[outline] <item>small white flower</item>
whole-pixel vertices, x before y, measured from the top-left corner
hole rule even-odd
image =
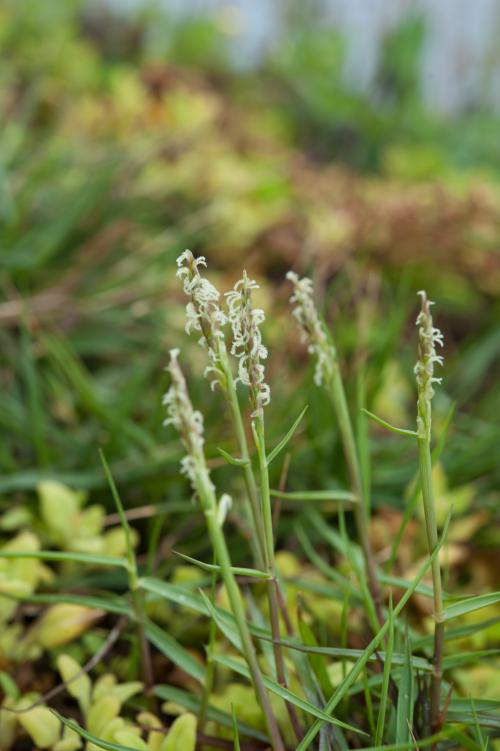
[[[430,307],[434,303],[428,300],[425,291],[421,290],[417,294],[421,296],[421,310],[416,320],[419,335],[418,358],[414,371],[416,377],[418,392],[418,413],[417,422],[419,434],[430,438],[431,424],[431,409],[430,404],[434,394],[433,383],[442,383],[442,378],[434,377],[434,364],[443,365],[443,357],[436,354],[436,345],[443,346],[443,336],[440,330],[434,327]]]
[[[235,382],[239,381],[250,388],[250,396],[253,408],[252,417],[262,414],[263,407],[270,403],[270,387],[265,382],[265,367],[261,361],[266,359],[268,355],[267,349],[262,342],[262,335],[259,328],[266,318],[263,310],[252,308],[251,291],[259,288],[255,281],[248,278],[245,271],[242,278],[238,281],[230,292],[226,293],[228,312],[228,318],[232,328],[233,338],[231,353],[238,358],[238,376]]]
[[[207,279],[201,276],[199,268],[207,266],[205,257],[201,256],[197,258],[189,250],[185,250],[177,259],[177,276],[183,281],[183,291],[191,298],[186,307],[186,321],[185,330],[188,335],[194,330],[201,333],[199,343],[207,349],[209,364],[204,374],[213,374],[212,388],[218,383],[223,385],[225,377],[221,357],[221,349],[224,349],[224,335],[222,329],[227,322],[227,318],[219,305],[220,293]]]
[[[178,362],[179,349],[171,349],[170,354],[170,361],[167,367],[171,377],[171,385],[161,401],[166,408],[167,416],[163,424],[166,426],[172,424],[179,433],[187,453],[181,461],[181,471],[189,480],[195,491],[198,475],[204,474],[206,482],[210,482],[205,462],[203,449],[204,443],[204,435],[203,416],[198,410],[194,410],[188,393],[185,379]]]
[[[293,293],[289,301],[295,305],[293,313],[301,328],[303,341],[308,342],[308,351],[317,357],[315,371],[314,380],[317,385],[324,384],[329,377],[331,365],[336,357],[335,347],[328,337],[323,323],[320,318],[313,299],[314,293],[312,281],[306,277],[300,278],[294,271],[289,271],[285,277],[293,284]]]

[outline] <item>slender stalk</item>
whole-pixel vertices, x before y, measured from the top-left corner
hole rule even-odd
[[[231,569],[231,562],[222,530],[216,518],[216,502],[212,489],[202,482],[198,492],[201,500],[209,534],[213,548],[221,569],[222,577],[226,590],[241,642],[242,651],[249,668],[253,686],[262,708],[266,720],[266,724],[274,751],[284,751],[285,748],[277,725],[263,681],[255,650],[247,624],[244,608],[239,589]]]
[[[226,387],[224,393],[230,411],[232,424],[241,457],[246,462],[243,471],[246,491],[250,507],[250,513],[253,525],[252,547],[257,568],[262,569],[265,565],[264,542],[264,526],[260,507],[257,487],[250,460],[249,450],[232,371],[228,362],[225,369],[226,377]]]
[[[201,703],[198,725],[199,732],[203,733],[207,719],[207,715],[210,698],[213,689],[215,674],[215,663],[213,658],[216,641],[217,626],[215,620],[211,618],[209,628],[209,635],[207,647],[207,661],[205,673],[205,678]],[[211,578],[211,592],[212,600],[215,600],[217,573],[214,571]],[[213,563],[216,564],[216,559],[214,556]]]
[[[279,585],[276,577],[274,551],[273,520],[269,481],[268,467],[265,446],[264,424],[262,415],[257,415],[252,426],[257,451],[259,466],[261,506],[264,530],[265,549],[264,553],[266,570],[272,577],[268,583],[267,590],[271,629],[273,640],[273,651],[276,669],[277,680],[283,687],[288,687],[284,659],[280,642],[281,638],[279,622],[280,598],[278,593]],[[285,702],[292,726],[298,741],[302,739],[303,733],[295,707],[290,702]]]
[[[442,675],[442,664],[444,633],[441,570],[439,560],[436,556],[433,561],[431,569],[433,584],[434,618],[435,623],[434,638],[433,670],[431,681],[431,696],[430,715],[432,732],[437,732],[440,728],[440,698]],[[420,472],[427,541],[429,554],[435,549],[438,539],[434,496],[432,480],[432,472],[430,444],[425,438],[418,438]]]
[[[179,433],[187,453],[181,462],[182,471],[186,474],[198,498],[205,517],[208,532],[214,555],[219,564],[223,580],[240,639],[242,652],[248,666],[253,686],[262,709],[272,745],[274,751],[284,751],[284,746],[263,680],[254,646],[248,626],[242,598],[232,569],[231,562],[222,527],[223,521],[221,514],[223,507],[219,507],[205,458],[204,444],[203,418],[200,412],[194,410],[190,400],[184,376],[177,360],[178,350],[171,350],[168,369],[171,376],[171,385],[164,397],[163,402],[167,410],[167,417],[165,424],[173,424]]]
[[[369,537],[368,510],[368,499],[365,492],[365,485],[359,457],[339,366],[335,344],[324,322],[319,315],[315,303],[312,281],[306,277],[300,279],[296,273],[290,271],[286,277],[292,282],[293,290],[291,301],[294,305],[294,314],[302,330],[304,339],[308,342],[310,352],[316,356],[316,367],[314,379],[317,385],[324,385],[331,399],[337,418],[352,488],[357,497],[357,502],[354,506],[355,521],[364,559],[370,593],[373,600],[379,624],[383,623],[382,601],[380,587],[377,576],[376,565]]]
[[[434,364],[443,364],[443,358],[436,354],[435,344],[443,345],[443,337],[439,329],[434,327],[430,309],[432,303],[428,300],[425,292],[421,290],[421,310],[417,319],[419,335],[418,358],[415,370],[418,394],[417,409],[417,424],[420,482],[424,511],[428,550],[430,556],[436,546],[438,538],[432,477],[431,441],[432,425],[432,398],[434,394],[433,384],[442,382],[440,378],[434,377]],[[430,710],[431,730],[436,733],[440,728],[440,703],[444,633],[441,570],[438,557],[433,557],[432,562],[433,597],[434,601],[434,647]]]
[[[380,587],[377,576],[377,568],[369,536],[368,521],[364,496],[364,489],[360,464],[343,384],[338,363],[335,358],[328,369],[327,387],[337,418],[346,462],[353,491],[358,499],[353,508],[356,526],[364,558],[369,590],[373,599],[378,621],[383,624],[382,600]]]

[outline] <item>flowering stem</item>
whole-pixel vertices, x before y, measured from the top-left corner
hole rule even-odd
[[[178,362],[178,349],[170,351],[170,362],[168,367],[171,377],[171,385],[163,399],[167,412],[166,425],[171,424],[178,430],[187,453],[181,462],[181,471],[187,476],[200,503],[205,519],[214,555],[218,563],[240,639],[242,652],[248,666],[252,682],[263,712],[274,751],[284,751],[284,746],[263,680],[254,646],[247,623],[243,601],[231,566],[231,562],[222,527],[224,510],[218,503],[205,459],[204,446],[203,415],[199,412],[194,410],[188,393],[184,376]]]
[[[443,335],[434,325],[430,310],[431,302],[427,298],[425,291],[420,291],[421,301],[421,310],[417,318],[417,323],[419,335],[418,358],[415,370],[418,394],[417,407],[417,427],[419,458],[420,481],[425,518],[426,532],[429,555],[435,550],[438,538],[432,478],[431,440],[432,428],[432,399],[434,394],[433,383],[440,383],[442,379],[434,377],[434,364],[443,365],[443,358],[436,353],[436,343],[443,347]],[[442,659],[444,636],[441,571],[438,557],[432,559],[432,569],[434,608],[434,646],[430,715],[432,732],[437,732],[440,728],[440,698],[442,674]]]
[[[369,590],[373,599],[378,621],[383,624],[382,601],[380,587],[376,572],[376,564],[369,536],[367,513],[364,498],[364,488],[360,464],[343,384],[338,363],[335,359],[330,365],[328,372],[327,387],[338,421],[344,453],[348,468],[352,488],[357,498],[353,508],[356,526],[365,562]]]
[[[198,724],[200,733],[204,731],[207,718],[208,706],[214,683],[215,671],[214,653],[215,651],[217,626],[215,620],[211,619],[209,627],[209,635],[207,647],[207,661],[205,673],[205,677]],[[215,600],[217,572],[213,571],[211,579],[211,599]],[[213,563],[216,564],[216,559],[214,555]]]
[[[258,414],[252,424],[252,429],[257,450],[259,466],[261,506],[264,529],[265,552],[264,550],[266,569],[271,578],[268,583],[267,590],[270,619],[273,642],[273,650],[278,683],[284,687],[288,687],[283,654],[280,642],[281,638],[279,621],[280,599],[279,583],[276,577],[274,550],[273,521],[269,481],[268,465],[266,456],[264,424],[262,415]],[[292,726],[298,741],[302,740],[303,732],[295,708],[290,702],[285,702]]]
[[[216,502],[212,486],[202,478],[198,478],[197,489],[204,513],[212,546],[221,569],[222,576],[240,638],[243,654],[248,665],[253,685],[265,716],[266,724],[274,751],[284,751],[284,746],[280,734],[263,681],[255,650],[247,624],[244,608],[239,589],[231,569],[231,561],[222,530],[217,519]]]
[[[434,642],[433,669],[431,681],[431,698],[430,715],[432,732],[438,732],[440,723],[440,697],[442,674],[442,663],[444,631],[441,571],[438,557],[434,557],[431,568],[433,584],[434,616],[435,623],[434,632]],[[425,519],[427,540],[429,555],[435,550],[438,540],[432,477],[430,443],[425,437],[419,437],[418,442],[421,485]]]
[[[227,371],[225,395],[230,410],[232,423],[238,445],[241,458],[246,461],[243,471],[246,490],[250,508],[250,516],[253,523],[253,533],[251,542],[257,568],[261,569],[265,566],[264,541],[264,527],[259,503],[257,486],[251,465],[247,440],[235,385],[229,365]]]
[[[316,307],[312,281],[306,277],[300,279],[296,273],[289,271],[287,277],[293,286],[293,294],[290,299],[294,307],[293,313],[301,328],[303,337],[308,343],[308,351],[316,356],[316,366],[314,379],[317,385],[324,385],[329,393],[337,418],[352,488],[357,497],[354,507],[355,522],[364,558],[369,590],[375,607],[377,618],[381,625],[383,621],[381,594],[376,571],[376,565],[369,537],[368,512],[368,500],[366,496],[364,480],[339,366],[334,342]]]

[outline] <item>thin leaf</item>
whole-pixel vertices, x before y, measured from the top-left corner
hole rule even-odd
[[[270,574],[254,569],[238,567],[229,567],[235,576],[242,576],[264,580],[268,580],[272,578]],[[203,570],[211,572],[221,573],[221,567],[216,564],[210,564],[191,557],[187,555],[183,554],[178,551],[172,551],[177,555],[186,560],[192,563]]]
[[[35,559],[53,561],[57,561],[76,562],[108,566],[122,567],[128,570],[128,563],[127,559],[123,557],[119,557],[69,551],[0,551],[0,558],[11,559]]]
[[[443,613],[443,617],[445,621],[473,612],[480,609],[500,602],[500,592],[495,592],[491,593],[468,598],[455,603],[445,608]]]
[[[303,409],[286,434],[279,442],[272,451],[268,454],[267,459],[267,463],[269,466],[284,448],[293,436],[306,412],[308,408],[307,404]]]
[[[397,428],[376,415],[365,408],[362,408],[362,412],[379,424],[389,430],[397,434],[408,436],[417,437],[418,435],[416,431],[401,428]]]
[[[104,454],[103,450],[99,447],[99,454],[103,467],[116,507],[120,520],[121,525],[124,531],[129,565],[130,572],[136,574],[136,566],[135,555],[133,546],[131,529],[119,494],[115,482]]]
[[[303,491],[297,491],[289,492],[270,489],[271,496],[291,501],[300,501],[323,502],[334,501],[349,504],[356,503],[357,499],[355,495],[349,491],[331,489],[333,490]]]
[[[37,604],[55,604],[59,603],[83,605],[90,608],[103,610],[103,611],[120,615],[124,615],[133,618],[134,616],[133,611],[124,598],[115,595],[103,597],[69,594],[34,594],[25,597],[17,598],[12,598],[23,602],[27,602]]]
[[[409,639],[405,638],[406,646],[405,664],[401,672],[398,689],[398,699],[396,711],[396,728],[395,739],[396,743],[406,742],[410,740],[410,731],[413,719],[413,696],[412,698],[413,680],[412,665],[410,657],[409,646]]]
[[[241,751],[239,736],[237,721],[236,711],[234,705],[231,705],[232,714],[233,728],[233,745],[234,751]]]
[[[310,654],[338,657],[355,660],[364,655],[365,650],[357,649],[330,647],[324,647],[313,645],[303,644],[285,640],[274,640],[270,638],[262,636],[258,638],[272,641],[286,648]],[[424,658],[416,656],[412,656],[412,664],[414,668],[428,672],[432,671],[432,664]],[[390,661],[392,665],[403,666],[406,664],[406,654],[393,652]],[[377,662],[380,660],[385,663],[388,658],[388,653],[378,651],[370,656],[369,661]]]
[[[83,728],[78,724],[72,720],[65,718],[56,711],[51,709],[52,713],[67,727],[72,730],[84,739],[107,751],[137,751],[135,748],[106,741],[98,738]]]
[[[288,689],[266,676],[263,676],[263,682],[267,689],[279,696],[286,701],[293,704],[303,711],[323,721],[343,728],[362,735],[367,735],[362,731],[329,715],[308,701],[298,696]],[[250,674],[246,666],[242,663],[230,657],[218,654],[213,656],[215,661],[238,674],[250,679]]]
[[[393,617],[392,596],[389,603],[388,620],[389,624],[388,635],[386,657],[384,665],[383,677],[380,700],[375,737],[375,745],[381,745],[383,740],[385,724],[385,719],[389,696],[389,686],[391,674],[391,666],[394,643],[394,628]]]
[[[205,670],[202,664],[197,660],[168,633],[150,621],[145,621],[145,629],[147,637],[154,645],[176,665],[182,669],[183,671],[203,684],[205,680]]]
[[[217,450],[226,461],[230,464],[234,466],[243,467],[249,466],[250,462],[248,459],[238,458],[239,457],[234,457],[229,453],[218,446]]]

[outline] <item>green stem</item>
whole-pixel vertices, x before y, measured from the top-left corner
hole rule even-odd
[[[270,617],[271,631],[273,639],[273,651],[276,669],[277,682],[284,687],[288,688],[283,654],[280,642],[281,638],[279,622],[280,599],[278,595],[278,589],[279,585],[276,576],[274,552],[273,518],[270,491],[268,467],[265,445],[264,423],[261,416],[257,416],[252,426],[258,456],[260,480],[261,508],[263,521],[265,546],[264,553],[266,570],[272,578],[268,583],[267,590]],[[285,702],[292,726],[298,741],[302,740],[303,734],[295,708],[290,702]]]
[[[209,634],[207,649],[207,662],[199,718],[199,732],[202,734],[205,728],[210,697],[213,689],[215,674],[215,663],[213,658],[215,649],[217,628],[215,620],[210,619]],[[217,574],[214,570],[212,575],[211,586],[211,590],[212,602],[215,598]],[[214,555],[214,564],[216,563],[216,559]]]
[[[205,469],[197,472],[196,479],[197,490],[204,513],[214,553],[220,566],[223,580],[240,638],[243,654],[248,665],[254,689],[258,697],[266,720],[266,724],[274,751],[285,751],[281,737],[263,681],[255,650],[248,627],[244,608],[240,592],[231,568],[231,562],[225,539],[217,518],[217,505],[213,488],[207,473]]]
[[[370,540],[364,490],[361,469],[350,416],[340,371],[337,361],[331,362],[329,385],[329,392],[338,420],[343,449],[347,464],[352,488],[357,497],[357,501],[353,508],[356,526],[365,562],[369,590],[373,599],[379,623],[383,623],[382,601],[380,587],[376,572],[377,568]]]
[[[441,571],[438,557],[434,557],[431,568],[433,583],[434,613],[435,626],[434,631],[434,642],[433,669],[431,681],[431,702],[430,711],[432,732],[437,732],[440,728],[440,698],[442,675],[442,664],[444,631]],[[436,547],[438,539],[434,496],[432,480],[432,468],[430,442],[427,435],[418,437],[420,479],[425,519],[427,542],[430,555]]]
[[[226,370],[226,396],[231,415],[232,423],[239,449],[240,455],[246,462],[243,468],[244,478],[247,495],[247,502],[249,506],[247,512],[253,523],[253,534],[251,540],[251,544],[257,568],[262,570],[265,564],[264,543],[264,530],[261,512],[259,505],[258,491],[250,461],[249,449],[233,377],[228,363]]]

